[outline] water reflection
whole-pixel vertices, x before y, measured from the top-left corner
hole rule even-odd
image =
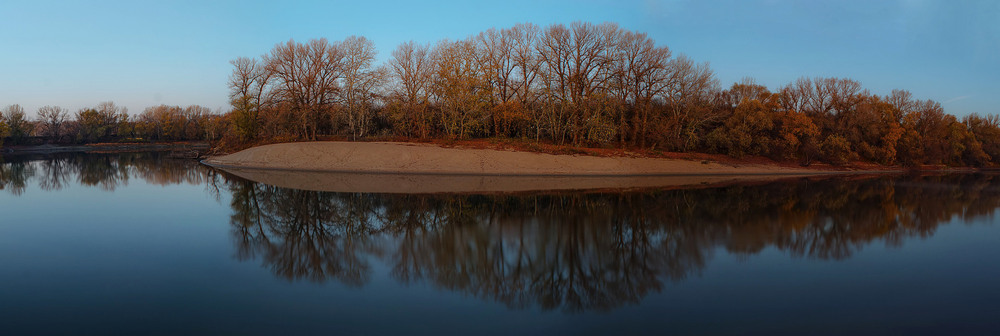
[[[278,276],[290,280],[335,281],[354,286],[363,286],[372,278],[374,261],[391,267],[391,276],[401,283],[427,282],[441,288],[501,302],[513,308],[536,307],[569,311],[606,310],[636,302],[669,282],[682,280],[703,270],[717,248],[748,257],[772,247],[795,256],[822,259],[844,259],[876,241],[899,246],[906,238],[931,236],[937,226],[957,216],[967,220],[993,213],[1000,204],[1000,191],[996,175],[962,175],[812,179],[714,188],[614,194],[489,195],[393,195],[315,192],[281,188],[229,177],[219,182],[233,195],[231,224],[239,260],[260,260]]]
[[[17,196],[36,188],[53,191],[80,184],[112,191],[137,179],[158,185],[183,184],[205,185],[211,193],[230,196],[230,224],[236,259],[258,262],[278,277],[292,281],[335,282],[358,287],[371,283],[378,269],[388,268],[390,277],[402,284],[428,283],[435,287],[505,304],[510,307],[568,311],[607,310],[638,302],[667,284],[697,276],[713,260],[713,253],[722,250],[748,259],[766,249],[777,249],[793,256],[826,260],[844,259],[873,244],[901,245],[909,238],[931,236],[938,226],[957,218],[968,221],[993,214],[1000,205],[1000,179],[992,174],[965,174],[930,176],[807,178],[788,181],[647,192],[465,195],[443,194],[424,195],[316,192],[282,188],[250,181],[198,165],[195,161],[170,159],[163,153],[93,154],[9,158],[0,165],[0,188]]]
[[[148,183],[158,185],[189,184],[205,184],[215,173],[192,160],[171,159],[167,152],[142,152],[140,153],[63,153],[48,155],[34,155],[9,157],[0,161],[0,190],[6,190],[15,195],[21,195],[33,180],[41,190],[57,191],[69,186],[74,182],[87,186],[98,187],[107,191],[113,191],[120,186],[127,185],[130,179],[138,178]]]

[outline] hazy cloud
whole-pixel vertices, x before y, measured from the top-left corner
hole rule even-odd
[[[972,95],[962,95],[964,96],[954,97],[943,102],[945,103],[949,103],[966,99],[972,97]]]

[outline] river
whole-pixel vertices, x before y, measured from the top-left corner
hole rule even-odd
[[[0,167],[0,329],[5,334],[730,334],[991,334],[1000,332],[1000,227],[995,224],[1000,206],[1000,176],[989,173],[819,177],[621,192],[534,192],[479,194],[389,194],[320,192],[281,188],[251,181],[187,160],[172,159],[161,152],[4,157]]]

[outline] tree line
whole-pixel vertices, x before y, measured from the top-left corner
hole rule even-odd
[[[27,117],[23,107],[17,104],[9,105],[0,110],[0,144],[18,145],[47,143],[68,144],[132,141],[175,141],[194,140],[201,141],[219,139],[221,134],[227,127],[222,114],[205,107],[194,105],[186,107],[161,105],[146,108],[141,114],[129,115],[126,108],[109,101],[100,103],[93,107],[83,108],[72,114],[67,109],[57,106],[46,106],[39,108],[34,119]]]
[[[842,78],[802,78],[773,91],[749,78],[722,89],[708,63],[698,63],[684,55],[674,56],[666,46],[659,46],[647,34],[624,29],[612,23],[597,24],[577,22],[570,25],[556,24],[544,27],[528,23],[502,29],[491,29],[458,41],[444,40],[432,45],[407,42],[396,47],[387,63],[377,64],[374,43],[363,37],[353,36],[340,41],[317,39],[302,43],[289,39],[258,58],[237,57],[229,84],[233,110],[228,116],[236,142],[266,139],[316,139],[319,134],[354,138],[396,136],[416,138],[508,138],[568,145],[718,153],[739,157],[751,155],[807,164],[817,160],[835,164],[862,161],[891,165],[935,164],[985,166],[1000,160],[1000,119],[995,115],[970,115],[961,120],[945,113],[938,102],[916,99],[902,89],[882,97],[864,89],[858,81]]]
[[[991,166],[1000,161],[1000,116],[972,114],[961,119],[946,113],[938,102],[916,99],[906,90],[895,90],[884,97],[864,89],[859,81],[845,78],[804,77],[773,90],[748,78],[723,89],[710,66],[656,44],[647,34],[624,29],[613,23],[578,23],[543,26],[525,23],[502,29],[493,28],[460,40],[443,40],[433,45],[408,42],[397,45],[386,62],[379,63],[374,43],[361,35],[338,41],[316,39],[303,43],[292,40],[278,44],[260,57],[240,57],[231,61],[233,68],[229,81],[231,110],[219,116],[202,107],[157,106],[131,118],[111,102],[78,111],[73,119],[60,107],[42,107],[37,121],[27,121],[17,105],[8,106],[0,120],[0,134],[15,142],[32,135],[82,142],[127,138],[158,140],[209,140],[224,148],[237,149],[263,143],[334,138],[362,139],[512,139],[524,142],[661,151],[718,153],[736,157],[760,156],[807,165],[817,161],[838,164],[860,161],[891,165]]]

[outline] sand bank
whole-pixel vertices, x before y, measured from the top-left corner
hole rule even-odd
[[[405,193],[465,193],[567,190],[622,190],[723,184],[737,182],[768,181],[814,175],[844,173],[761,165],[734,165],[711,162],[650,158],[604,157],[561,155],[479,149],[442,148],[436,145],[401,143],[312,142],[268,145],[254,148],[229,155],[209,159],[204,162],[241,177],[275,186],[307,190],[345,192]]]
[[[749,175],[772,174],[816,174],[824,172],[814,170],[764,165],[734,165],[711,162],[656,158],[606,157],[549,154],[481,149],[445,148],[427,144],[376,142],[305,142],[267,145],[248,149],[233,154],[207,159],[205,163],[213,166],[224,167],[336,172],[414,174],[535,176],[642,176],[665,175]]]
[[[788,179],[804,178],[802,175],[680,175],[644,176],[531,176],[471,175],[415,174],[377,174],[232,168],[222,168],[230,173],[249,180],[280,187],[304,190],[336,192],[393,193],[417,194],[422,193],[509,193],[551,191],[624,191],[666,188],[706,187],[738,183],[764,182]]]

